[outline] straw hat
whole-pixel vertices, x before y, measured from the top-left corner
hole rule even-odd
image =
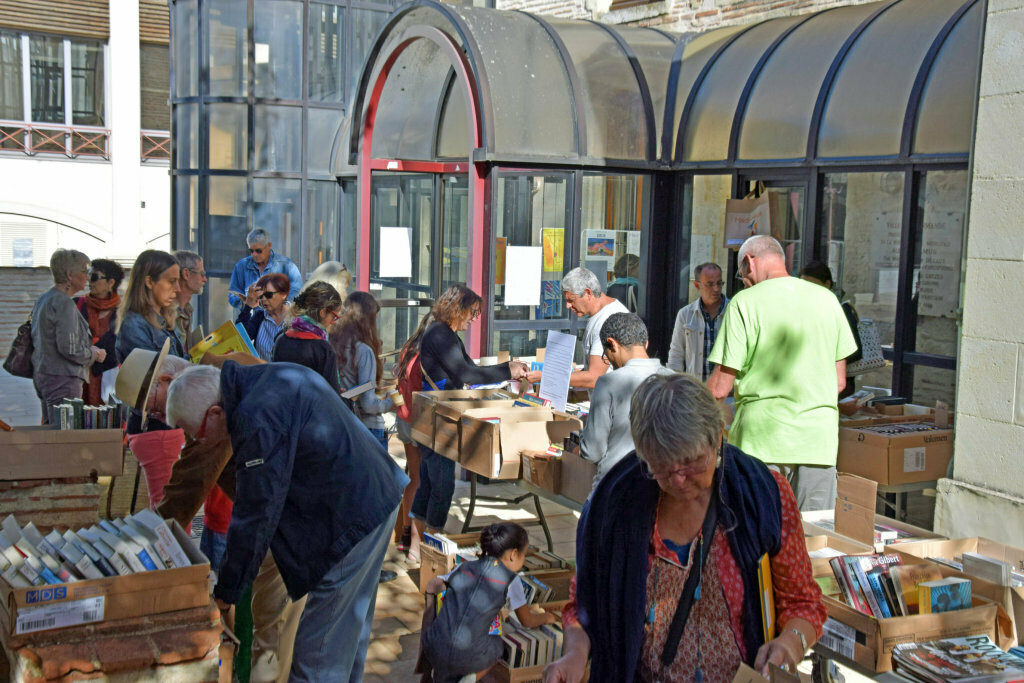
[[[115,394],[118,399],[141,413],[143,425],[146,420],[146,406],[151,387],[156,377],[157,371],[161,366],[170,349],[170,338],[166,338],[160,352],[138,348],[131,351],[120,367],[115,382]]]

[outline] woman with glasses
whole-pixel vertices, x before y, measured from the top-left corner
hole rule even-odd
[[[120,303],[120,296],[117,292],[124,277],[124,269],[114,261],[103,259],[92,260],[88,295],[77,297],[75,302],[79,311],[89,325],[94,345],[104,350],[106,354],[105,361],[93,363],[89,378],[86,382],[83,397],[87,405],[103,405],[104,401],[101,395],[101,375],[108,370],[118,367],[115,349],[115,332],[116,310]]]
[[[742,662],[768,675],[769,664],[793,669],[820,635],[827,614],[818,587],[813,578],[796,499],[785,478],[757,460],[723,442],[724,422],[720,407],[704,384],[690,374],[654,375],[638,386],[631,400],[630,425],[636,447],[603,478],[591,496],[577,529],[577,573],[570,588],[570,601],[563,612],[564,656],[546,668],[543,679],[551,683],[577,683],[591,657],[591,681],[731,681]],[[765,627],[759,578],[770,580],[774,593],[774,620]]]
[[[333,286],[321,281],[315,281],[308,284],[295,298],[293,308],[294,317],[285,331],[277,336],[271,354],[271,360],[275,362],[290,362],[305,366],[317,372],[340,394],[342,390],[335,352],[328,342],[328,332],[339,319],[342,302],[341,296]]]
[[[423,390],[460,389],[467,385],[500,383],[507,380],[524,378],[528,372],[528,366],[516,361],[485,367],[477,366],[468,354],[458,333],[466,331],[481,314],[482,298],[464,285],[451,285],[438,299],[431,310],[434,320],[427,328],[420,343],[420,359],[424,381]],[[454,462],[421,445],[420,480],[411,508],[417,533],[422,537],[423,530],[442,531],[445,525],[454,491]]]
[[[287,298],[290,287],[290,280],[287,275],[279,273],[265,274],[255,283],[255,287],[251,290],[236,321],[244,326],[260,358],[267,361],[271,361],[273,346],[277,335],[287,327],[285,321],[289,308]]]
[[[33,381],[36,392],[41,402],[43,423],[50,423],[49,408],[69,398],[81,398],[83,394],[83,382],[89,382],[91,365],[105,360],[106,352],[95,345],[88,324],[78,312],[72,296],[84,289],[89,277],[89,258],[83,253],[73,250],[58,249],[51,256],[50,269],[55,284],[35,301],[31,315]]]

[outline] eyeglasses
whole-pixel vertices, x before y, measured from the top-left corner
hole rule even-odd
[[[103,273],[95,271],[91,273],[90,280],[92,282],[96,282],[104,279],[108,279]]]
[[[325,312],[329,314],[333,317],[328,322],[328,324],[332,324],[340,319],[340,314],[333,310],[329,309]]]
[[[265,299],[269,300],[273,298],[273,296],[281,292],[271,291],[268,290],[263,292],[260,296],[260,299]]]
[[[186,268],[182,270],[187,270],[192,273],[201,277],[206,277],[206,273],[204,269],[203,271],[195,270],[190,268]]]
[[[265,249],[266,248],[249,248],[249,252],[251,253],[258,254],[262,254]]]
[[[703,463],[696,465],[683,466],[669,471],[656,473],[651,471],[648,464],[644,461],[642,461],[644,475],[649,479],[654,480],[663,480],[678,476],[688,479],[696,477],[706,472],[712,455],[715,451],[709,451]],[[722,454],[724,447],[724,442],[718,452],[719,457]]]

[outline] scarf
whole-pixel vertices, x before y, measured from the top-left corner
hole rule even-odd
[[[285,336],[292,338],[311,340],[320,339],[327,340],[327,333],[324,328],[307,315],[300,315],[293,319],[289,329],[285,331]]]
[[[577,597],[579,618],[592,642],[591,681],[619,683],[634,681],[643,646],[647,580],[650,544],[660,491],[656,481],[645,478],[639,458],[633,452],[621,460],[602,480],[584,508],[577,530]],[[727,444],[718,477],[718,524],[726,533],[743,580],[743,640],[750,665],[763,642],[757,572],[760,556],[777,554],[781,546],[781,504],[775,479],[764,464]]]
[[[115,293],[105,299],[98,299],[90,295],[79,298],[79,310],[86,314],[90,329],[92,331],[94,344],[107,333],[115,316],[108,315],[101,318],[98,314],[102,311],[108,311],[117,308],[120,302],[120,296]]]

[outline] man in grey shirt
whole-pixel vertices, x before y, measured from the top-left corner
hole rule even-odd
[[[605,357],[614,370],[598,378],[594,390],[586,425],[581,436],[581,456],[599,465],[594,485],[622,458],[635,449],[630,429],[630,403],[633,392],[646,378],[654,374],[668,374],[672,371],[663,366],[657,358],[648,358],[648,331],[640,317],[632,313],[613,313],[604,323],[599,332]]]

